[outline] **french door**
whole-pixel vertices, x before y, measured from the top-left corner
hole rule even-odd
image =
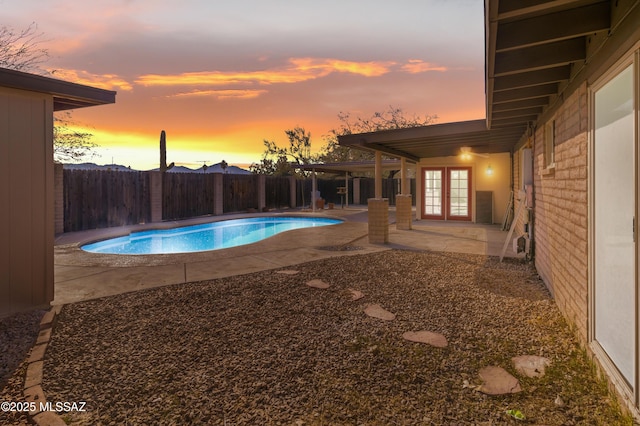
[[[471,167],[426,167],[422,169],[422,219],[471,221]]]

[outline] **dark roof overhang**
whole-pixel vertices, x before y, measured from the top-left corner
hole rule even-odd
[[[522,136],[526,130],[526,126],[509,127],[490,130],[486,129],[486,120],[480,119],[469,121],[448,123],[409,128],[339,136],[338,140],[340,145],[369,150],[377,150],[393,157],[403,157],[417,163],[422,158],[452,156],[460,155],[460,147],[470,147],[474,153],[490,153],[511,152],[514,145]]]
[[[0,86],[16,89],[49,94],[53,96],[54,111],[58,111],[85,107],[115,103],[116,92],[78,84],[33,74],[2,68],[0,68]]]
[[[624,21],[626,27],[637,25],[640,0],[485,0],[485,45],[486,63],[485,68],[487,128],[494,129],[515,126],[536,125],[543,114],[562,100],[565,91],[591,61],[603,53],[607,44],[611,45],[618,44],[616,32]]]

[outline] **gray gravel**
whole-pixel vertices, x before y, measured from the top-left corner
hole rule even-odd
[[[526,264],[472,255],[394,251],[334,258],[296,266],[298,275],[280,274],[271,271],[205,282],[163,287],[65,306],[58,319],[45,360],[43,387],[49,401],[88,401],[89,412],[65,414],[65,420],[74,424],[217,424],[222,425],[265,424],[327,425],[344,424],[388,425],[393,424],[514,424],[504,411],[519,409],[531,424],[563,425],[580,424],[622,424],[626,421],[602,385],[534,270]],[[464,384],[480,384],[477,371],[488,365],[501,366],[519,379],[523,392],[501,396],[487,396]],[[532,379],[516,373],[510,358],[521,355],[540,355],[552,360],[544,377]],[[444,349],[402,339],[403,332],[423,330],[441,333],[450,343]],[[397,316],[394,321],[383,321],[363,314],[367,304],[378,304]],[[329,289],[311,288],[304,283],[317,278],[331,284]],[[350,289],[361,290],[366,297],[352,302]],[[566,403],[561,408],[554,403],[558,396]]]
[[[39,325],[45,311],[38,310],[20,313],[5,317],[0,319],[0,402],[5,401],[24,402],[22,395],[26,365],[25,361],[39,333]],[[24,424],[29,421],[25,413],[8,413],[0,412],[0,424],[5,425]]]

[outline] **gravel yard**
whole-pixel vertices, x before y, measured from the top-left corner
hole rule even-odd
[[[378,253],[335,258],[298,265],[289,273],[270,271],[210,281],[164,287],[68,305],[61,312],[45,358],[43,388],[49,401],[87,401],[89,410],[84,413],[67,413],[62,417],[71,424],[217,424],[222,425],[265,424],[325,425],[348,424],[384,425],[401,424],[516,424],[506,410],[518,410],[526,417],[525,424],[565,425],[580,424],[631,424],[607,392],[532,267],[514,260],[502,262],[483,256],[394,250]],[[500,366],[519,379],[522,392],[491,397],[474,388],[482,383],[477,373],[485,366]],[[515,371],[511,358],[522,355],[541,355],[552,361],[543,377],[529,378]],[[424,330],[445,335],[449,346],[442,348],[404,340],[403,333]],[[377,303],[396,317],[387,321],[365,315],[366,306]],[[319,280],[331,285],[326,289],[307,286],[308,281]],[[350,289],[361,291],[365,296],[354,302]]]

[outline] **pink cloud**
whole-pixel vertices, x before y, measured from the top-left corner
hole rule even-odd
[[[117,90],[130,91],[133,87],[128,81],[114,74],[94,74],[81,70],[60,69],[50,70],[50,72],[57,78],[72,82],[96,87],[109,90]]]

